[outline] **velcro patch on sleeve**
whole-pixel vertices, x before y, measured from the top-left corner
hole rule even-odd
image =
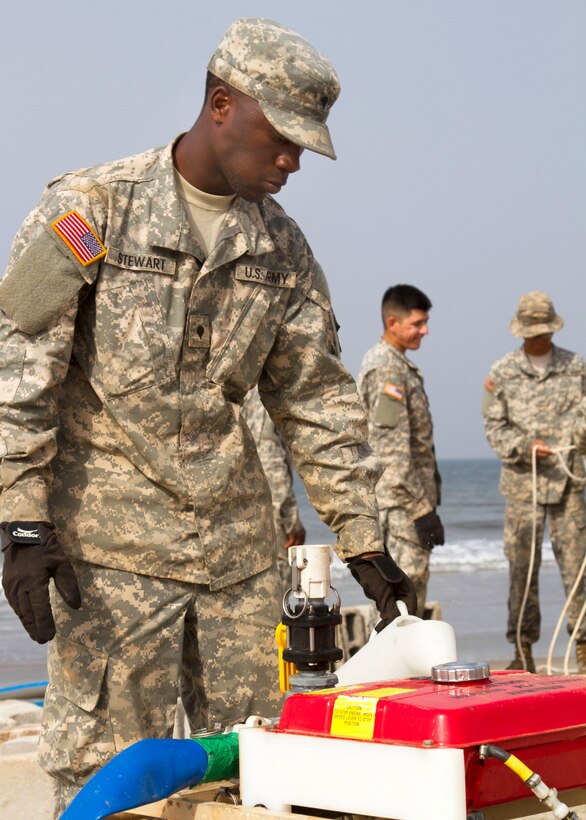
[[[91,227],[74,209],[65,214],[52,223],[52,227],[60,238],[64,241],[78,260],[84,267],[89,265],[106,255],[106,249]]]
[[[394,399],[401,401],[403,400],[405,393],[405,389],[391,382],[387,382],[384,386],[383,390],[384,394]]]
[[[21,254],[11,265],[8,271],[0,281],[0,308],[16,325],[23,333],[34,334],[45,330],[62,315],[68,306],[76,300],[84,285],[89,284],[84,277],[81,269],[64,250],[61,244],[54,241],[47,231],[43,230],[33,241],[26,246]]]
[[[489,376],[485,381],[484,383],[484,387],[487,391],[491,393],[495,390],[496,384],[495,380]]]

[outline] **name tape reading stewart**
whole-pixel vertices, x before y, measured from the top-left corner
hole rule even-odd
[[[175,260],[145,253],[135,252],[131,253],[115,248],[109,248],[106,262],[117,267],[140,272],[150,272],[163,274],[173,276],[175,272]]]
[[[275,271],[260,267],[240,264],[236,266],[235,279],[243,281],[248,281],[281,288],[294,288],[297,275],[293,272]]]

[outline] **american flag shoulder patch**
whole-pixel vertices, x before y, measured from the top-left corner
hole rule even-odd
[[[496,387],[496,383],[492,377],[488,376],[484,383],[484,386],[487,391],[492,393]]]
[[[74,209],[63,215],[52,223],[52,227],[60,238],[64,241],[82,265],[87,266],[106,255],[107,250],[89,225]]]
[[[404,399],[405,389],[391,382],[387,382],[384,386],[383,391],[385,395],[400,401]]]

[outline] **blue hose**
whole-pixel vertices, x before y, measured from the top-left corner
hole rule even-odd
[[[6,686],[0,688],[0,700],[16,698],[27,700],[40,699],[41,703],[45,693],[48,683],[47,681],[37,681],[29,683],[17,684]]]
[[[100,820],[115,813],[160,800],[182,789],[196,785],[203,779],[208,768],[208,752],[199,742],[192,740],[160,739],[145,739],[134,744],[117,755],[91,778],[61,816],[60,820]]]

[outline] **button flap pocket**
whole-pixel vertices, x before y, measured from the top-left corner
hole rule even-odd
[[[50,679],[59,679],[64,697],[85,711],[90,712],[94,710],[100,697],[108,659],[106,654],[88,648],[60,635],[56,635],[54,639],[54,652],[49,654],[50,662]]]
[[[238,312],[233,311],[233,323],[222,333],[221,321],[217,320],[218,328],[212,332],[212,351],[213,357],[207,369],[207,378],[217,384],[227,384],[231,377],[238,371],[237,383],[245,389],[249,389],[256,379],[268,352],[273,343],[277,327],[265,322],[270,307],[276,304],[264,288],[258,286]],[[264,321],[264,333],[258,333]],[[218,350],[214,349],[218,342],[221,342]]]

